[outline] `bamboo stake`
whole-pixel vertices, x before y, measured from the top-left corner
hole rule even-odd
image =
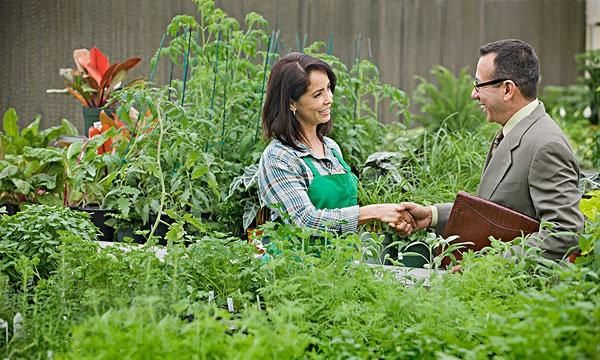
[[[163,33],[160,43],[158,52],[157,56],[156,61],[151,70],[151,72],[149,78],[149,82],[151,82],[154,80],[160,59],[160,57],[162,50],[165,38],[166,38],[166,33],[167,32]]]
[[[220,45],[221,37],[221,32],[219,29],[216,46],[215,62],[213,68],[213,73],[214,73],[212,89],[210,104],[209,111],[209,123],[212,123],[213,114],[214,110],[214,101],[216,93],[216,83],[218,70],[219,54]],[[207,141],[205,145],[205,151],[207,153],[209,142],[207,137]]]
[[[190,28],[187,30],[189,31],[188,36],[188,45],[186,53],[184,60],[184,74],[183,85],[181,102],[181,106],[183,107],[185,99],[186,88],[187,82],[187,77],[189,65],[189,56],[190,52],[191,44],[192,29]],[[184,34],[184,39],[185,37],[185,32]]]
[[[272,32],[268,42],[267,51],[263,69],[263,78],[261,90],[261,97],[259,109],[257,118],[256,123],[256,127],[255,131],[254,142],[256,142],[258,137],[258,133],[263,103],[265,90],[266,77],[267,67],[269,63],[269,57],[271,46],[272,40],[274,36],[275,32]]]

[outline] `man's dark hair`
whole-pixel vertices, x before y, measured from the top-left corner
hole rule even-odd
[[[493,75],[494,79],[506,78],[515,82],[525,99],[531,100],[536,99],[540,68],[539,62],[534,49],[531,45],[521,40],[515,39],[506,39],[493,42],[479,48],[480,57],[492,53],[496,54],[494,61],[495,70]]]
[[[301,125],[292,112],[290,108],[292,101],[297,101],[306,91],[310,83],[309,76],[312,71],[322,71],[327,74],[330,84],[331,92],[335,92],[336,78],[331,67],[323,61],[305,54],[294,52],[279,59],[273,66],[268,82],[265,102],[262,113],[262,122],[264,135],[269,140],[274,138],[295,149],[299,149],[298,143],[306,139]],[[332,126],[331,120],[326,123],[317,125],[317,134],[320,140],[329,132]]]

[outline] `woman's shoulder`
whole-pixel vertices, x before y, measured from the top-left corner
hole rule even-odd
[[[324,142],[326,146],[335,150],[341,153],[341,149],[339,145],[332,139],[328,137],[324,136],[323,139]]]
[[[267,146],[263,152],[261,158],[262,161],[269,160],[292,161],[298,158],[297,151],[291,147],[284,144],[277,139],[273,139]]]

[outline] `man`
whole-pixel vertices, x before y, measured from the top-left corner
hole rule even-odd
[[[491,145],[484,167],[478,192],[478,196],[540,220],[555,223],[554,232],[577,232],[582,230],[584,220],[579,208],[580,195],[578,189],[579,168],[565,135],[545,111],[544,105],[536,99],[539,74],[539,62],[532,46],[520,40],[509,39],[493,42],[481,47],[474,86],[471,97],[479,103],[489,122],[499,123],[502,128]],[[405,208],[409,210],[417,222],[417,229],[434,226],[437,233],[442,234],[452,208],[450,203],[426,207],[411,203],[404,203]],[[536,233],[543,241],[539,247],[543,250],[543,256],[552,259],[560,259],[571,249],[577,245],[577,237],[570,235],[550,235],[543,233]],[[532,239],[531,245],[538,246]]]

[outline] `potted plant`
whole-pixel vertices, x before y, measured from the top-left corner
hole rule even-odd
[[[116,174],[115,169],[120,166],[119,157],[108,152],[99,154],[98,149],[103,147],[108,138],[116,136],[117,129],[112,129],[98,136],[79,142],[75,142],[68,147],[63,157],[65,176],[63,191],[63,202],[65,206],[88,213],[93,223],[104,234],[99,238],[104,241],[112,241],[114,229],[106,223],[108,215],[115,212],[111,209],[104,207],[104,200],[112,185],[112,181]]]
[[[68,68],[60,69],[59,74],[65,79],[66,89],[51,89],[46,91],[49,93],[69,93],[75,97],[83,106],[84,118],[84,130],[89,129],[98,119],[100,113],[103,109],[108,115],[112,116],[114,109],[114,105],[109,102],[112,92],[123,87],[122,84],[127,75],[128,71],[136,66],[141,62],[141,58],[137,57],[133,57],[128,59],[123,62],[117,62],[110,64],[108,58],[97,48],[95,47],[90,50],[86,49],[78,49],[74,50],[73,57],[76,67],[75,69]],[[129,83],[128,86],[136,82]]]

